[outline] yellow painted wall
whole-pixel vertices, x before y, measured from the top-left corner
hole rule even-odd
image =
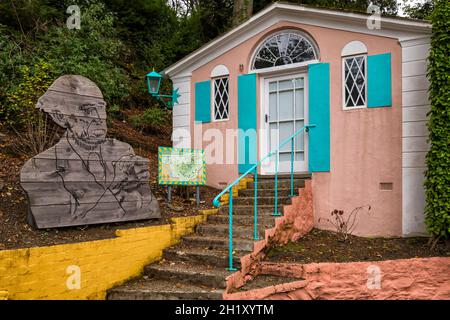
[[[189,217],[172,218],[172,224],[115,231],[117,238],[71,244],[13,250],[0,251],[0,300],[5,299],[105,299],[106,290],[140,274],[144,266],[161,258],[162,250],[178,242],[181,236],[193,232],[195,225],[206,220],[207,215],[217,212],[217,210],[203,210],[200,215]],[[70,266],[80,267],[80,289],[69,289],[66,282],[74,277]]]
[[[241,179],[236,185],[232,187],[233,198],[238,196],[238,194],[239,190],[243,190],[247,189],[247,184],[248,182],[252,182],[254,181],[253,178],[249,177],[244,177],[246,178]],[[221,196],[220,201],[221,205],[227,205],[228,203],[229,198],[229,194],[228,192]]]

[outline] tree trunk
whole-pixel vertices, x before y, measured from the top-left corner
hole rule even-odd
[[[244,21],[251,17],[253,10],[253,0],[234,0],[233,15],[232,23],[233,27],[238,25]]]

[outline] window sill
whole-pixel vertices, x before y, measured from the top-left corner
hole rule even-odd
[[[230,120],[229,118],[225,119],[217,120],[210,121],[213,123],[217,123],[226,122]]]
[[[345,111],[359,110],[364,109],[368,109],[367,106],[358,106],[354,107],[342,107],[342,110]]]
[[[321,62],[317,59],[306,61],[304,62],[296,63],[285,65],[275,67],[271,67],[259,69],[249,70],[248,74],[253,74],[251,73],[260,74],[265,76],[282,72],[298,71],[297,70],[307,67],[310,64],[315,64]]]

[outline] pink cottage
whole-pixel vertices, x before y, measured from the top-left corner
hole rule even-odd
[[[232,30],[207,44],[165,70],[165,75],[170,77],[181,96],[173,111],[173,147],[206,149],[207,185],[223,188],[272,150],[276,150],[282,141],[309,125],[308,130],[297,136],[293,153],[295,173],[311,173],[315,223],[318,228],[328,228],[319,222],[319,217],[329,217],[330,211],[336,208],[348,211],[360,205],[370,204],[372,208],[370,215],[360,216],[355,234],[366,236],[404,236],[424,234],[424,191],[423,184],[427,143],[426,114],[429,109],[426,72],[431,26],[426,22],[401,18],[379,17],[356,13],[281,3],[275,3]],[[278,173],[290,172],[291,149],[289,144],[279,151]],[[276,168],[273,159],[258,168],[260,175],[273,175]]]

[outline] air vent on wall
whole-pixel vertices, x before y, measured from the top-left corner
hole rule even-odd
[[[380,190],[383,191],[392,191],[393,189],[393,183],[391,182],[381,182],[380,185]]]

